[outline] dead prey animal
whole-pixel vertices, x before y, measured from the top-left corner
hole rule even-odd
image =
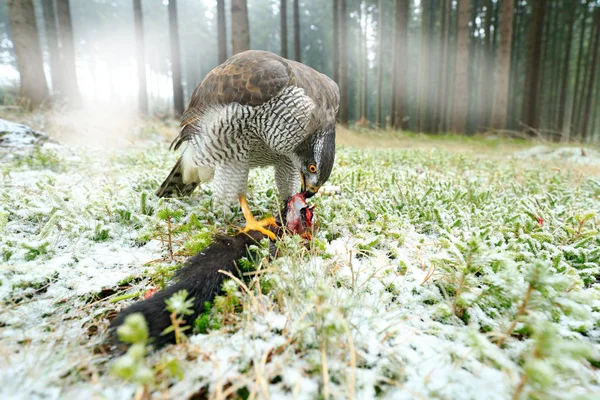
[[[165,300],[169,299],[172,295],[182,290],[186,290],[188,294],[188,299],[193,298],[193,314],[186,316],[187,325],[191,325],[195,319],[205,311],[205,303],[211,303],[217,295],[222,295],[222,283],[229,278],[223,271],[239,278],[241,275],[237,265],[239,259],[253,256],[251,246],[258,243],[268,236],[258,231],[241,232],[234,236],[218,236],[212,245],[190,258],[180,270],[174,275],[174,283],[165,289],[158,292],[148,299],[135,303],[119,313],[111,323],[110,327],[113,339],[117,328],[123,324],[127,316],[136,313],[141,313],[146,319],[152,344],[156,349],[170,343],[175,343],[175,336],[174,332],[164,333],[171,324],[171,314],[166,309]],[[291,234],[300,235],[306,239],[310,239],[313,226],[313,207],[309,207],[306,202],[306,197],[302,192],[291,197],[287,202],[280,221],[273,219],[273,223],[269,228],[275,235],[277,241],[286,231]],[[270,242],[271,256],[276,257],[276,248],[274,242]]]

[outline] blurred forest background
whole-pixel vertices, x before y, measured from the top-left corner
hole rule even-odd
[[[0,102],[6,107],[118,108],[163,117],[180,115],[191,94],[207,72],[233,54],[249,48],[267,50],[304,63],[336,79],[342,95],[339,122],[350,126],[394,129],[430,133],[452,132],[470,134],[493,131],[528,137],[541,137],[552,140],[600,142],[600,0],[200,0],[0,0]]]

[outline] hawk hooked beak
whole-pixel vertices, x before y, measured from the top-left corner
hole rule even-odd
[[[305,174],[301,172],[301,182],[302,180],[301,188],[301,192],[304,193],[306,198],[309,198],[313,196],[317,193],[320,188],[321,187],[315,187],[311,185],[307,184]]]

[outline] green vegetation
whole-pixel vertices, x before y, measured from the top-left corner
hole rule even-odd
[[[167,334],[171,332],[175,332],[176,343],[179,344],[183,342],[186,338],[184,331],[189,329],[191,327],[185,324],[184,316],[193,314],[193,299],[187,299],[188,293],[185,289],[176,293],[165,301],[166,305],[166,309],[170,312],[171,326],[166,329],[162,334]]]
[[[94,355],[93,348],[104,336],[82,337],[78,343],[68,343],[61,328],[81,332],[82,319],[87,330],[92,319],[100,332],[106,331],[106,310],[119,310],[152,286],[164,287],[187,257],[210,245],[214,234],[233,232],[243,219],[238,210],[215,206],[208,184],[190,198],[161,200],[149,194],[174,157],[160,146],[127,151],[128,158],[143,154],[138,163],[118,163],[119,157],[89,150],[57,170],[30,175],[31,167],[15,158],[2,167],[6,185],[0,189],[1,251],[8,268],[2,270],[0,289],[8,308],[1,321],[6,332],[26,332],[21,342],[4,336],[1,344],[19,360],[18,354],[42,352],[64,342],[65,346],[35,365],[50,370],[65,357],[81,372],[43,380],[44,387],[78,387],[87,383],[81,359],[93,358],[97,384],[90,390],[98,394],[120,393],[124,398],[139,390],[176,396],[210,390],[265,397],[276,392],[294,397],[300,387],[308,398],[346,393],[357,398],[386,397],[477,398],[483,389],[501,398],[566,398],[572,395],[591,396],[600,384],[600,284],[600,180],[584,167],[561,159],[543,161],[499,155],[492,145],[487,151],[481,139],[463,139],[467,152],[443,151],[446,141],[437,138],[436,149],[395,150],[340,148],[331,180],[314,199],[316,218],[315,238],[308,246],[298,237],[285,237],[277,243],[279,258],[271,260],[267,242],[255,247],[254,255],[237,263],[245,279],[225,282],[224,291],[196,320],[183,322],[192,304],[183,292],[164,305],[172,315],[173,329],[181,344],[154,355],[147,354],[143,328],[130,329],[140,334],[126,336],[134,346],[113,370],[130,384],[118,387],[109,376],[105,357]],[[257,215],[272,213],[278,206],[270,170],[251,173],[250,203]],[[111,285],[115,293],[80,307],[81,301]],[[32,331],[48,335],[44,340],[27,340]],[[41,311],[35,315],[29,307],[39,301]],[[58,159],[65,159],[61,149],[56,150]]]

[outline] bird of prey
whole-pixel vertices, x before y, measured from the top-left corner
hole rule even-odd
[[[255,167],[274,166],[276,184],[280,197],[284,202],[298,190],[299,185],[307,197],[314,195],[329,177],[334,163],[335,151],[335,118],[339,105],[339,89],[334,81],[304,64],[286,59],[270,52],[249,50],[235,55],[209,72],[193,93],[188,107],[182,116],[180,133],[170,146],[176,150],[183,146],[183,153],[169,175],[156,192],[159,197],[184,196],[191,194],[199,184],[213,179],[213,197],[218,203],[231,204],[239,200],[246,222],[245,231],[257,230],[273,238],[273,233],[265,228],[274,223],[273,217],[256,222],[249,207],[246,197],[249,170]]]

